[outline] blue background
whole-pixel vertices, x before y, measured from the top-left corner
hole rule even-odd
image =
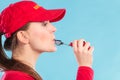
[[[95,48],[94,54],[93,56],[94,58],[93,67],[95,74],[94,80],[120,80],[120,34],[120,27],[120,0],[33,0],[35,1],[42,6],[43,6],[48,9],[60,8],[64,8],[68,9],[66,15],[62,21],[56,23],[52,23],[57,27],[57,31],[55,34],[57,39],[60,39],[65,42],[68,43],[76,39],[84,38],[87,41],[91,42],[91,43]],[[60,46],[56,52],[52,53],[45,53],[41,55],[37,62],[36,71],[42,76],[43,80],[75,80],[77,71],[77,62],[76,62],[72,48],[67,46]],[[18,1],[19,0],[1,0],[0,3],[0,11],[1,11],[10,3]],[[10,56],[12,54],[9,52],[6,53]]]

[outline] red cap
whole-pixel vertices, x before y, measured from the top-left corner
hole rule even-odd
[[[36,3],[32,1],[19,1],[21,2],[17,2],[13,4],[11,4],[6,8],[2,11],[0,18],[0,31],[5,34],[6,38],[9,38],[11,35],[13,33],[29,22],[40,22],[49,20],[51,22],[55,22],[60,20],[64,17],[66,10],[64,9],[54,9],[48,10],[44,8]]]

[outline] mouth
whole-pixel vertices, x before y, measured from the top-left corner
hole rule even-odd
[[[56,39],[53,39],[54,44],[56,44]]]
[[[56,40],[55,38],[55,44],[58,46],[65,44],[60,40]]]

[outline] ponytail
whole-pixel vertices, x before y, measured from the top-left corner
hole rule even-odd
[[[4,51],[3,47],[2,46],[2,33],[0,31],[0,69],[2,70],[6,70],[7,64],[4,63],[8,62],[8,58]]]
[[[8,64],[3,64],[6,63],[8,60],[7,54],[6,56],[2,46],[2,36],[3,34],[1,28],[2,30],[1,23],[1,15],[0,17],[0,71],[3,70],[5,70],[7,65]]]
[[[0,71],[3,71],[10,70],[13,65],[15,61],[14,61],[7,56],[2,46],[2,37],[3,33],[0,32]]]
[[[16,60],[12,58],[9,58],[6,54],[2,46],[2,37],[3,33],[1,31],[0,33],[0,71],[14,70],[23,72],[28,74],[34,78],[36,80],[42,80],[42,79],[38,73],[33,69],[27,65],[23,63],[20,61]],[[7,50],[10,50],[14,48],[17,44],[17,40],[15,36],[17,32],[9,38],[6,39],[4,44],[4,48]],[[26,28],[25,26],[23,29]],[[16,45],[15,43],[16,41]]]

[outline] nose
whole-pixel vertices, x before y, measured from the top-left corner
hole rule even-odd
[[[56,32],[57,28],[56,30],[56,27],[51,24],[51,32]]]
[[[57,30],[55,26],[53,26],[53,32],[57,32],[55,31]]]

